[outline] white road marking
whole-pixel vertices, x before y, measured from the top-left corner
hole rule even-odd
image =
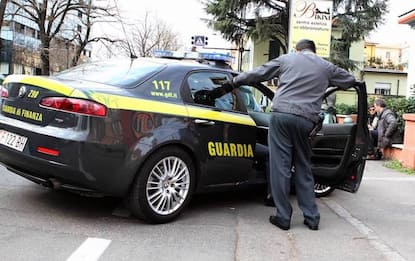
[[[367,237],[368,241],[375,249],[379,251],[385,256],[386,260],[395,261],[406,261],[406,259],[401,256],[398,252],[389,246],[381,239],[378,236],[375,232],[358,219],[352,216],[349,212],[336,202],[330,199],[326,198],[321,198],[331,210],[335,211],[334,212],[353,226],[362,234]]]
[[[377,181],[402,181],[415,182],[415,177],[363,177],[363,180],[367,180],[372,181],[370,180]]]
[[[72,253],[72,255],[65,261],[95,261],[99,259],[99,258],[103,253],[109,245],[111,242],[111,240],[104,239],[98,238],[88,238],[80,245],[76,251]]]

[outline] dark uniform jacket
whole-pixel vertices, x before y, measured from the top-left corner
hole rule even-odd
[[[397,131],[397,119],[394,112],[391,110],[387,108],[386,108],[379,114],[378,118],[379,117],[377,125],[378,135],[378,146],[379,148],[383,148],[390,147],[394,141],[398,140],[399,131]]]
[[[273,101],[272,110],[285,113],[289,113],[302,116],[316,123],[319,121],[319,114],[321,107],[322,99],[326,89],[330,86],[337,86],[343,89],[347,89],[355,83],[355,77],[345,70],[336,66],[320,57],[308,50],[302,50],[301,52],[291,53],[280,56],[260,66],[249,72],[242,73],[233,79],[235,85],[239,85],[265,81],[277,77],[279,81],[278,86]]]

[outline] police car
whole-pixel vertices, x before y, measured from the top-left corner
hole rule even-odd
[[[258,144],[266,145],[270,102],[274,92],[262,84],[251,86],[243,86],[217,99],[211,104],[198,103],[194,93],[203,90],[210,90],[220,86],[225,80],[229,80],[237,73],[225,65],[232,57],[218,54],[199,54],[195,57],[177,57],[174,53],[162,52],[159,56],[169,56],[177,59],[159,58],[143,58],[87,63],[49,77],[22,75],[11,75],[7,77],[1,90],[0,134],[0,161],[7,169],[36,183],[56,189],[62,189],[86,195],[91,194],[106,195],[125,198],[132,213],[139,218],[152,223],[163,223],[171,221],[183,211],[195,193],[234,188],[239,186],[266,183],[264,158],[257,154]],[[365,164],[367,133],[366,117],[367,109],[365,84],[358,84],[350,89],[354,91],[358,101],[359,114],[356,122],[352,124],[325,124],[313,141],[313,171],[318,185],[325,192],[338,188],[351,192],[357,192],[361,181]]]

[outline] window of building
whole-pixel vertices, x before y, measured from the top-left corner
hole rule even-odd
[[[386,58],[389,59],[391,58],[391,56],[390,52],[386,52]]]
[[[23,74],[23,65],[19,64],[13,64],[13,72],[16,74]]]
[[[375,94],[379,95],[383,95],[388,96],[386,95],[391,95],[391,83],[387,83],[377,82],[375,84]]]
[[[24,34],[25,30],[25,25],[19,23],[15,23],[15,30],[20,33]]]
[[[77,27],[78,32],[82,32],[82,27],[83,26],[79,25]]]
[[[87,57],[91,57],[91,51],[85,50],[84,48],[83,53],[83,55]]]
[[[0,62],[0,73],[5,74],[9,74],[9,65],[8,63]]]
[[[36,37],[36,33],[34,29],[28,27],[26,31],[26,35],[27,35],[34,38]]]

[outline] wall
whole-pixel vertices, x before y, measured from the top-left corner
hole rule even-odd
[[[364,41],[359,41],[361,42],[356,42],[351,45],[349,53],[349,58],[353,61],[357,62],[358,64],[358,68],[361,69],[363,68],[362,64],[364,64],[365,54],[365,45]]]
[[[357,105],[357,95],[355,91],[340,91],[336,92],[336,103],[337,105],[343,103],[343,104],[352,105]]]
[[[268,62],[269,58],[268,52],[269,50],[269,42],[267,39],[266,41],[256,42],[255,45],[255,49],[253,55],[253,66],[256,67],[265,63]]]
[[[408,67],[408,75],[407,90],[407,94],[406,92],[407,97],[411,97],[415,96],[415,49],[415,38],[415,33],[414,33],[411,38],[412,39],[410,43],[409,54],[408,53],[409,58]]]
[[[366,69],[362,71],[362,80],[366,82],[367,88],[367,94],[375,94],[375,82],[387,83],[391,83],[391,95],[405,96],[407,92],[407,73],[405,72],[383,70],[370,69]]]

